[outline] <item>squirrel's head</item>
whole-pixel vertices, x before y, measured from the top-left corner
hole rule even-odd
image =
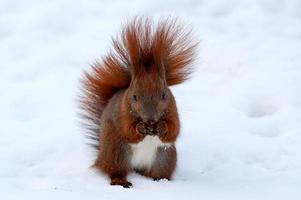
[[[154,124],[160,119],[165,116],[168,110],[173,103],[174,102],[174,98],[170,90],[167,85],[166,80],[155,74],[149,73],[151,74],[145,74],[144,76],[140,76],[132,80],[131,84],[127,91],[126,96],[130,112],[134,116],[138,118],[142,121],[146,123]]]
[[[190,37],[190,31],[185,29],[185,27],[178,24],[176,19],[172,19],[164,21],[160,21],[155,27],[150,19],[136,18],[133,22],[127,25],[122,32],[120,37],[113,41],[115,54],[113,54],[109,61],[115,65],[121,65],[124,69],[128,69],[130,73],[130,85],[127,90],[126,95],[129,109],[131,113],[145,122],[155,122],[164,116],[175,101],[168,87],[174,85],[181,83],[187,79],[191,71],[189,64],[193,61],[196,44],[192,43]],[[114,61],[114,55],[118,58]]]

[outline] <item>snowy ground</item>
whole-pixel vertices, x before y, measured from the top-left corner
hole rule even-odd
[[[301,26],[301,1],[267,0],[224,1],[220,0],[153,1],[109,1],[87,0],[76,1],[0,0],[0,89],[1,93],[0,104],[0,191],[1,199],[118,199],[213,199],[301,199]],[[179,155],[178,169],[172,182],[163,181],[157,182],[133,174],[129,178],[135,186],[131,189],[109,186],[107,179],[89,169],[95,153],[87,146],[76,117],[76,96],[78,92],[78,81],[83,69],[87,69],[88,65],[105,53],[108,49],[111,35],[115,35],[126,18],[137,14],[144,14],[157,17],[163,15],[175,15],[192,25],[200,41],[199,58],[196,64],[197,71],[192,80],[173,89],[178,103],[182,121],[182,132],[177,144]]]

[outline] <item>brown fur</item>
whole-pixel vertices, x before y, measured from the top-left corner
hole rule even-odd
[[[131,183],[127,181],[126,177],[129,172],[135,170],[141,174],[157,180],[163,178],[170,179],[176,166],[176,150],[174,143],[179,133],[180,125],[175,100],[168,86],[178,84],[186,80],[191,72],[190,65],[194,58],[196,44],[192,44],[190,33],[174,19],[167,19],[159,21],[155,27],[150,19],[140,18],[135,18],[132,22],[126,25],[119,38],[113,40],[114,51],[104,58],[102,63],[97,63],[92,67],[92,71],[85,74],[83,81],[83,90],[81,98],[81,104],[83,111],[84,123],[89,131],[90,137],[97,141],[98,155],[94,165],[98,169],[111,177],[111,185],[121,185],[125,187],[130,187]],[[157,149],[157,156],[151,169],[133,169],[130,164],[131,154],[131,148],[129,144],[141,142],[146,134],[157,135],[162,142],[172,143],[171,147],[166,150],[161,147]]]

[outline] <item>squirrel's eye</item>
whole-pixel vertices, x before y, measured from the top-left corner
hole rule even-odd
[[[138,101],[138,99],[137,95],[133,95],[133,99],[134,101]]]
[[[164,91],[161,95],[161,99],[164,100],[166,99],[166,93]]]

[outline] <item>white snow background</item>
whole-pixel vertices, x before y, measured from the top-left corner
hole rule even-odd
[[[4,200],[9,199],[201,199],[205,200],[216,199],[288,199],[301,200],[301,0],[188,0],[182,1],[160,0],[144,1],[54,0],[50,1],[36,0],[0,0],[0,198]],[[109,185],[108,179],[90,169],[95,154],[89,146],[78,123],[76,97],[79,91],[79,80],[83,70],[109,50],[111,36],[115,36],[126,19],[141,14],[155,17],[172,15],[176,16],[193,28],[197,39],[200,43],[196,65],[196,72],[191,80],[184,84],[173,88],[179,108],[182,126],[181,135],[177,140],[178,156],[178,167],[172,182],[162,181],[156,182],[135,174],[130,174],[129,179],[135,186],[130,189]]]

